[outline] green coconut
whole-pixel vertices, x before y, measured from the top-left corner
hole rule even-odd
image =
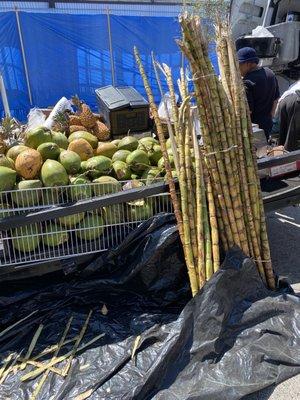
[[[42,192],[41,203],[44,205],[57,205],[65,202],[63,198],[64,194],[65,194],[66,188],[62,187],[51,187],[49,188],[44,188],[40,191]]]
[[[135,150],[131,154],[130,153],[126,159],[126,162],[131,169],[135,172],[140,172],[146,170],[150,164],[149,158],[147,154],[147,153],[142,150]]]
[[[24,151],[29,149],[29,147],[24,145],[17,145],[12,147],[7,151],[6,156],[6,157],[11,159],[15,162],[19,154]]]
[[[108,194],[115,193],[121,190],[122,186],[120,182],[119,182],[114,178],[110,176],[102,176],[92,181],[94,182],[93,183],[93,191],[95,195],[96,196],[100,196]]]
[[[71,228],[75,227],[78,224],[84,219],[85,213],[83,212],[81,213],[79,213],[62,217],[59,218],[60,223],[66,227]]]
[[[31,148],[36,149],[42,144],[52,142],[52,135],[51,131],[43,127],[39,127],[35,129],[26,133],[25,140],[25,145]]]
[[[163,170],[165,168],[164,165],[164,159],[162,156],[161,158],[158,162],[157,165],[159,169]],[[175,164],[174,166],[174,157],[169,155],[169,160],[171,168],[174,168]]]
[[[78,131],[71,134],[68,139],[69,143],[70,143],[75,140],[79,139],[83,139],[87,141],[91,146],[94,149],[96,149],[98,145],[98,141],[97,137],[88,132],[84,131]]]
[[[92,196],[92,188],[90,184],[90,180],[86,177],[81,175],[82,176],[75,177],[71,177],[70,180],[71,185],[70,188],[70,196],[73,201],[83,200],[84,199],[91,198]]]
[[[96,178],[102,175],[106,175],[110,173],[112,166],[112,162],[110,158],[103,156],[96,156],[87,160],[86,169],[88,171],[90,171],[90,176],[91,174],[92,178]]]
[[[50,159],[57,160],[60,154],[60,150],[59,146],[55,143],[50,142],[48,143],[44,143],[39,146],[38,145],[37,151],[41,154],[43,161],[46,161],[48,159]]]
[[[146,153],[154,151],[153,150],[154,146],[158,146],[159,145],[157,141],[154,139],[150,137],[146,138],[143,138],[139,140],[138,150],[139,149],[145,151]]]
[[[158,182],[163,180],[163,178],[161,176],[161,170],[157,168],[149,168],[148,170],[144,171],[144,172],[141,178],[145,181],[146,185],[150,185],[150,184]]]
[[[0,166],[6,167],[11,169],[15,169],[15,165],[13,160],[10,158],[9,158],[2,154],[0,154]]]
[[[112,141],[111,142],[111,143],[118,147],[119,143],[120,143],[121,139],[116,139]]]
[[[86,172],[87,170],[87,161],[81,161],[81,172]]]
[[[112,158],[115,153],[117,152],[118,148],[115,144],[108,142],[99,142],[96,152],[98,156],[99,155],[105,156],[109,158]]]
[[[102,217],[95,213],[89,214],[87,214],[85,218],[81,221],[80,225],[80,229],[76,230],[76,234],[79,239],[89,241],[98,239],[103,233],[104,231],[104,225],[105,225],[104,221]]]
[[[38,190],[44,186],[40,180],[36,179],[37,180],[26,180],[20,181],[17,185],[16,190],[12,192],[11,196],[14,203],[19,207],[31,207],[39,204],[42,194],[42,190]]]
[[[155,144],[159,144],[159,143],[155,138],[151,137],[143,137],[145,138],[141,138],[139,141],[139,144],[144,144],[153,143],[155,146]]]
[[[153,147],[148,153],[149,158],[151,165],[156,166],[161,158],[162,157],[162,153],[161,148],[159,145],[154,145]]]
[[[13,229],[11,233],[12,241],[12,245],[14,249],[24,253],[27,253],[36,250],[39,245],[41,238],[39,230],[36,225],[27,225],[29,226],[24,226]]]
[[[132,221],[141,221],[149,219],[153,215],[153,211],[150,203],[144,200],[139,200],[129,203],[129,220]]]
[[[129,181],[124,184],[122,190],[128,190],[138,188],[144,186],[144,183],[141,181],[137,179],[133,179]]]
[[[139,179],[139,175],[135,173],[132,173],[131,176],[131,180],[135,180]]]
[[[8,203],[3,203],[5,202],[0,201],[0,219],[3,218],[7,218],[16,214],[12,211],[9,210],[12,208]]]
[[[112,162],[119,161],[127,162],[126,161],[127,156],[131,153],[129,150],[119,150],[115,153],[114,154],[112,158]]]
[[[60,148],[65,150],[67,149],[69,144],[68,139],[64,133],[52,131],[52,142],[57,144],[59,147]]]
[[[131,171],[127,164],[125,162],[121,161],[115,161],[113,164],[113,168],[116,178],[123,181],[125,180],[129,180],[131,177]]]
[[[60,153],[58,160],[60,163],[65,169],[67,173],[71,175],[76,174],[81,171],[81,159],[79,155],[73,151],[69,150],[65,150]]]
[[[13,189],[16,183],[17,174],[15,170],[2,166],[0,166],[0,192],[3,191],[8,191]]]
[[[136,138],[132,136],[126,136],[119,142],[118,147],[119,150],[126,150],[133,151],[137,149],[139,143],[137,138]]]
[[[51,247],[56,247],[61,245],[68,241],[69,237],[69,234],[60,227],[53,223],[49,223],[51,224],[47,225],[43,233],[42,241],[46,246]]]
[[[125,221],[125,213],[124,209],[123,204],[117,204],[112,206],[104,207],[103,210],[103,214],[105,221],[106,225],[112,225],[121,223]]]
[[[68,185],[69,181],[68,175],[66,170],[58,161],[47,159],[49,160],[46,160],[42,167],[41,172],[41,179],[45,187],[64,186]]]

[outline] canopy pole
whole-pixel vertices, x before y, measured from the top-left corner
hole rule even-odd
[[[183,52],[181,52],[181,67],[184,71],[184,69],[185,60]]]
[[[30,104],[31,105],[33,104],[32,99],[31,87],[30,84],[28,71],[26,57],[24,47],[23,38],[22,34],[20,21],[19,17],[19,13],[17,8],[15,8],[16,19],[17,23],[18,31],[20,42],[22,55],[25,73],[26,81],[27,85],[28,93]]]
[[[0,95],[1,95],[4,108],[6,118],[11,116],[9,106],[6,90],[3,78],[3,77],[0,73]]]
[[[112,39],[111,31],[110,16],[110,12],[108,7],[107,9],[107,22],[108,28],[109,44],[110,54],[111,66],[111,70],[112,82],[113,86],[116,86],[115,77],[115,71],[113,54]]]
[[[262,24],[263,27],[265,27],[267,22],[267,18],[269,14],[269,10],[271,5],[272,0],[268,0],[267,6],[266,7],[264,16]]]

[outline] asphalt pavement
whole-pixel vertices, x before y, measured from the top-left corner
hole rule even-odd
[[[271,252],[274,270],[279,276],[286,277],[296,293],[300,295],[300,206],[287,208],[267,214],[267,220]],[[244,400],[300,400],[300,374],[276,386],[272,386],[251,395],[244,397]]]

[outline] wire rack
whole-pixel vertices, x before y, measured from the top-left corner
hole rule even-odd
[[[0,229],[0,266],[10,266],[56,259],[60,259],[104,251],[115,247],[121,243],[128,234],[142,222],[159,213],[173,211],[168,191],[150,196],[142,197],[129,201],[121,200],[122,194],[138,190],[133,189],[130,182],[125,182],[98,184],[97,183],[49,188],[29,189],[17,191],[2,192],[0,200],[0,222],[2,221]],[[113,194],[114,200],[107,205],[99,207],[99,199],[111,198]],[[143,187],[139,193],[143,193]]]

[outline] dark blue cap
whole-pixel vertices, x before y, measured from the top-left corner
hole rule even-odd
[[[242,63],[253,62],[258,64],[259,63],[259,59],[256,52],[254,48],[249,47],[245,47],[238,50],[237,54],[239,62],[240,63]]]

